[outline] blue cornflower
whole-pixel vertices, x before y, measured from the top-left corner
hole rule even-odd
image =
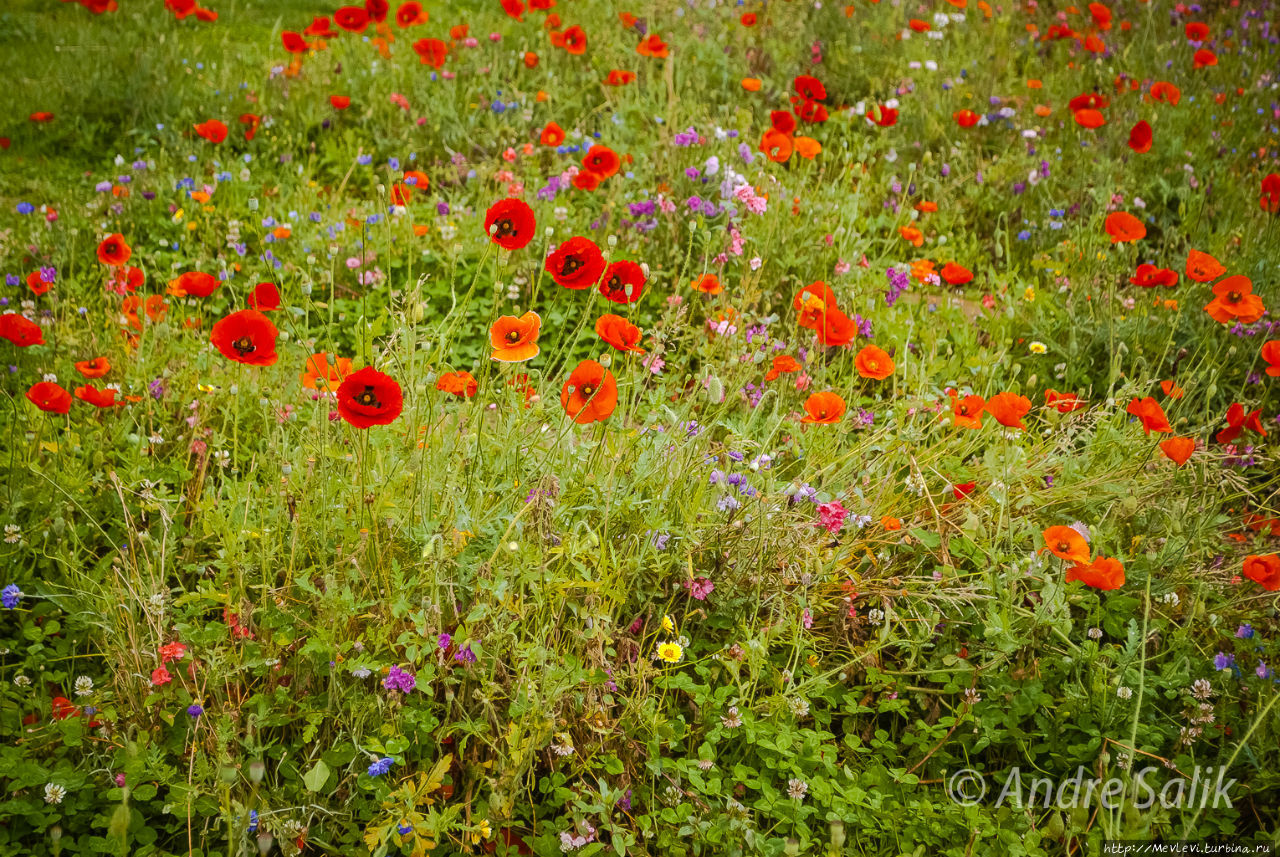
[[[16,584],[9,584],[0,591],[0,601],[5,609],[13,609],[17,607],[24,594]]]
[[[1214,668],[1218,671],[1225,671],[1231,669],[1235,663],[1234,655],[1220,652],[1214,657]]]
[[[386,757],[372,763],[368,769],[368,774],[372,777],[378,777],[388,773],[395,762],[394,758]]]

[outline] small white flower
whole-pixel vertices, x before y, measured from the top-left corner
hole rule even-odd
[[[797,801],[802,801],[807,793],[808,785],[802,780],[796,778],[788,779],[788,796]]]
[[[964,695],[964,701],[966,704],[971,706],[976,704],[982,700],[982,698],[978,691],[973,687],[965,688]]]
[[[13,524],[5,525],[4,531],[5,533],[5,542],[12,544],[17,543],[21,541],[21,530],[19,526]]]
[[[1126,686],[1117,687],[1117,696],[1123,700],[1127,700],[1131,698],[1133,694],[1132,689]]]
[[[1102,629],[1095,627],[1089,629],[1088,634],[1089,638],[1095,640],[1101,639],[1103,635]]]
[[[31,682],[30,678],[23,674],[17,674],[13,680],[15,686],[24,688],[30,686]]]
[[[1194,697],[1201,700],[1206,700],[1213,695],[1213,691],[1211,683],[1207,679],[1201,678],[1195,681],[1191,688],[1191,692]]]
[[[876,607],[867,612],[868,621],[872,624],[877,626],[883,623],[885,616],[884,612]]]
[[[788,705],[793,715],[801,719],[810,713],[810,705],[807,700],[802,697],[796,696],[788,698]]]
[[[75,695],[80,696],[85,696],[92,693],[94,686],[93,680],[87,676],[79,676],[75,681]]]
[[[60,804],[63,800],[67,793],[65,788],[59,784],[49,783],[44,787],[44,798],[47,804]]]
[[[725,729],[734,729],[740,727],[743,721],[740,716],[737,706],[731,706],[726,715],[722,717],[722,724]]]

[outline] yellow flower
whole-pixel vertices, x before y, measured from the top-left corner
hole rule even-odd
[[[661,624],[662,630],[667,633],[674,633],[676,627],[673,618],[668,614],[663,617]]]
[[[478,844],[492,835],[491,829],[487,820],[482,820],[478,828],[470,832],[470,840],[472,844]]]
[[[1036,341],[1030,342],[1029,349],[1032,354],[1043,354],[1047,352],[1047,346],[1043,343]]]
[[[1032,286],[1028,286],[1025,290],[1023,294],[1023,299],[1028,302],[1034,302],[1036,295],[1034,288]]]
[[[657,649],[657,654],[658,658],[668,663],[677,663],[681,661],[683,657],[683,650],[682,646],[675,642],[667,642],[659,645]]]

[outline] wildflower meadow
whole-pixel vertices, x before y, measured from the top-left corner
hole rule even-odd
[[[1066,0],[365,0],[2,0],[0,31],[0,855],[656,855],[660,857],[1094,855],[1119,842],[1280,847],[1280,10],[1274,1]]]

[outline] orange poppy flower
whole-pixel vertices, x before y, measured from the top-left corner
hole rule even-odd
[[[99,357],[86,361],[75,362],[75,367],[85,378],[92,379],[100,378],[110,372],[111,366],[108,360],[104,357]]]
[[[125,264],[131,256],[131,249],[120,233],[108,235],[100,244],[97,251],[98,260],[104,265],[111,266],[120,266]]]
[[[207,140],[215,144],[219,144],[225,140],[228,132],[227,126],[219,120],[211,119],[193,126],[197,134]]]
[[[1196,51],[1193,56],[1193,68],[1198,69],[1207,67],[1216,66],[1218,61],[1216,55],[1213,51],[1203,48]]]
[[[1185,391],[1180,387],[1171,379],[1161,381],[1161,388],[1164,393],[1171,398],[1178,399],[1183,398]]]
[[[1152,85],[1148,91],[1148,97],[1151,101],[1166,103],[1175,106],[1180,102],[1181,94],[1180,88],[1171,83],[1163,81],[1158,81]]]
[[[1139,240],[1145,237],[1146,229],[1140,220],[1127,212],[1113,212],[1107,216],[1104,226],[1105,231],[1111,238],[1112,243],[1127,243]]]
[[[959,127],[964,128],[968,128],[972,127],[978,123],[982,117],[974,111],[966,109],[961,110],[953,113],[953,118]]]
[[[561,403],[567,415],[579,424],[588,424],[607,419],[614,413],[618,399],[618,388],[614,376],[599,363],[593,360],[584,360],[572,372],[561,391]]]
[[[1268,376],[1275,377],[1280,377],[1280,340],[1270,340],[1262,345],[1260,353],[1261,358],[1269,365],[1265,371]]]
[[[760,90],[762,86],[762,81],[757,78],[743,78],[741,84],[743,89],[750,92],[756,92]]]
[[[1022,430],[1026,428],[1021,419],[1031,411],[1031,402],[1027,397],[1009,392],[1001,392],[990,398],[986,404],[986,411],[1002,425],[1009,428]]]
[[[794,149],[794,143],[791,136],[772,127],[764,131],[759,149],[771,161],[778,163],[785,163],[790,157]]]
[[[1222,280],[1213,287],[1214,299],[1203,308],[1215,320],[1224,324],[1235,322],[1252,323],[1261,318],[1266,310],[1259,296],[1252,294],[1252,281],[1243,275],[1233,275]]]
[[[1186,265],[1186,274],[1191,280],[1202,283],[1212,281],[1226,272],[1226,268],[1214,257],[1207,253],[1192,249],[1189,253]]]
[[[846,411],[846,404],[843,398],[834,392],[820,392],[810,395],[804,405],[807,415],[801,419],[801,423],[830,424],[838,423]]]
[[[582,165],[585,170],[595,175],[602,180],[609,178],[618,172],[620,165],[620,159],[616,153],[607,146],[599,145],[592,145],[583,160]]]
[[[929,213],[936,212],[938,209],[937,203],[930,201],[922,201],[917,203],[914,207],[915,210],[922,213]]]
[[[719,294],[724,290],[718,278],[715,274],[708,273],[702,275],[693,281],[692,285],[692,289],[711,295]]]
[[[1242,572],[1244,576],[1260,585],[1268,591],[1280,591],[1280,554],[1273,554],[1269,555],[1248,555],[1244,560]]]
[[[919,247],[924,243],[923,234],[920,229],[912,225],[905,225],[898,228],[899,233],[904,240],[910,243],[914,246]]]
[[[443,392],[462,398],[473,398],[478,392],[478,382],[468,371],[443,373],[437,380],[436,389]]]
[[[637,47],[636,51],[639,55],[656,58],[664,58],[668,56],[669,52],[668,46],[655,32],[647,36]]]
[[[797,320],[800,326],[809,329],[816,329],[820,324],[823,316],[830,310],[836,310],[836,299],[833,291],[822,281],[817,281],[804,287],[793,299],[793,306],[798,314]]]
[[[821,153],[822,147],[818,141],[812,138],[805,136],[799,136],[794,138],[793,147],[796,154],[803,158],[811,160]]]
[[[1096,129],[1105,125],[1106,121],[1104,116],[1099,110],[1088,108],[1077,110],[1073,113],[1074,121],[1079,125],[1087,129]]]
[[[604,314],[597,321],[595,328],[596,333],[607,343],[620,351],[633,353],[644,354],[646,350],[637,346],[643,336],[641,329],[624,318],[615,314]]]
[[[895,369],[895,364],[887,352],[875,345],[867,345],[859,351],[855,358],[855,366],[860,377],[878,380],[882,380],[892,375]]]
[[[540,143],[545,146],[555,147],[561,145],[565,139],[565,134],[563,130],[556,122],[552,121],[546,125],[540,135]]]
[[[630,71],[614,69],[610,71],[606,79],[605,84],[612,86],[621,86],[629,84],[636,80],[636,74]]]
[[[764,379],[766,382],[774,380],[784,373],[797,373],[802,369],[802,365],[794,358],[789,355],[775,355],[772,361],[771,367],[766,374]]]
[[[1068,570],[1064,576],[1065,582],[1079,581],[1092,588],[1106,591],[1120,588],[1125,582],[1124,566],[1117,559],[1099,556],[1093,563],[1077,565]]]
[[[951,390],[952,401],[953,423],[957,427],[969,429],[980,429],[982,425],[982,416],[986,403],[983,397],[976,395],[960,396]]]
[[[597,174],[584,170],[577,173],[573,178],[572,183],[575,188],[586,191],[593,191],[599,186],[600,178]]]
[[[495,321],[490,331],[491,345],[493,349],[491,359],[502,362],[522,362],[531,359],[539,353],[537,342],[540,329],[540,318],[537,313],[530,311],[518,318],[514,316],[502,316]]]
[[[167,292],[176,297],[194,296],[199,297],[208,297],[222,285],[219,280],[211,275],[197,271],[184,273],[169,283]]]
[[[1172,429],[1162,408],[1152,396],[1142,398],[1135,397],[1127,406],[1126,412],[1138,418],[1143,426],[1144,433],[1148,435],[1153,432],[1162,433],[1171,432]]]
[[[902,527],[902,522],[896,517],[886,515],[882,517],[880,522],[883,529],[887,531],[899,531]]]
[[[837,308],[833,307],[823,315],[814,329],[819,341],[823,346],[832,347],[839,347],[851,344],[854,340],[858,333],[858,324]]]
[[[331,390],[343,381],[346,376],[353,372],[352,359],[343,357],[337,357],[332,365],[328,362],[327,352],[319,352],[308,358],[305,367],[306,371],[299,376],[304,387],[315,390]]]
[[[1091,555],[1088,543],[1082,534],[1072,527],[1068,526],[1057,525],[1049,527],[1043,531],[1045,546],[1039,552],[1049,551],[1059,558],[1078,564],[1088,563]]]
[[[1164,455],[1178,466],[1184,465],[1194,452],[1196,445],[1195,439],[1188,437],[1173,437],[1160,442],[1159,447]]]

